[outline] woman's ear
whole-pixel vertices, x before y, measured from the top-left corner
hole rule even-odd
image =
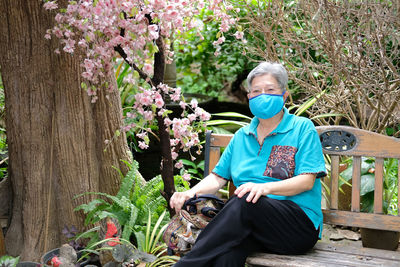
[[[289,96],[290,92],[287,90],[286,90],[283,96],[285,103],[286,101]]]

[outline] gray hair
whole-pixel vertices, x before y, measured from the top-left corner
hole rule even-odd
[[[251,84],[254,78],[258,76],[266,75],[268,74],[274,77],[277,81],[282,91],[283,92],[287,86],[288,82],[288,77],[287,72],[283,65],[279,63],[262,62],[250,72],[247,77],[248,91],[249,93],[251,90]]]

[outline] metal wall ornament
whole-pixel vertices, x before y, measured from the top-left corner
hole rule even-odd
[[[351,133],[346,131],[340,130],[336,131],[327,131],[320,134],[320,139],[322,146],[322,148],[328,151],[335,151],[339,152],[346,151],[353,149],[356,145],[357,144],[357,140],[355,136]]]

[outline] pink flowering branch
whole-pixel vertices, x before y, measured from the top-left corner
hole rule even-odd
[[[190,153],[190,148],[197,147],[197,154],[202,147],[199,138],[199,133],[205,128],[205,122],[210,118],[210,114],[197,106],[197,101],[193,101],[188,105],[184,100],[180,88],[172,88],[163,84],[165,64],[172,60],[173,53],[170,49],[170,40],[179,39],[184,33],[192,30],[197,31],[193,18],[198,15],[203,8],[207,8],[213,12],[213,19],[220,21],[220,30],[218,40],[213,44],[219,52],[218,48],[225,40],[224,35],[236,21],[226,12],[233,9],[232,5],[225,6],[223,0],[135,0],[91,0],[69,1],[66,8],[59,9],[57,1],[45,1],[44,6],[47,10],[60,12],[55,15],[56,26],[46,32],[45,38],[50,39],[54,36],[60,39],[60,43],[64,52],[71,54],[78,48],[86,52],[86,56],[82,64],[83,69],[82,76],[85,81],[82,86],[92,98],[92,102],[96,102],[98,90],[113,89],[103,79],[113,72],[114,59],[119,55],[149,85],[143,86],[136,85],[135,102],[126,116],[126,123],[121,130],[128,131],[135,131],[138,139],[138,144],[141,149],[146,149],[149,144],[150,125],[157,124],[162,156],[161,172],[164,183],[164,196],[168,201],[175,190],[173,176],[173,162],[177,160],[179,150]],[[165,101],[168,98],[181,105],[183,110],[182,118],[169,119]],[[182,166],[178,162],[174,165],[178,168]],[[58,48],[55,53],[61,53]],[[238,40],[243,36],[237,35]]]

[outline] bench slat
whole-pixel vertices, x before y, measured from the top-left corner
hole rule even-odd
[[[399,253],[366,248],[358,248],[347,246],[328,244],[322,242],[318,242],[313,250],[303,255],[282,255],[263,253],[257,253],[251,256],[247,259],[247,263],[251,266],[286,266],[294,267],[319,266],[323,267],[344,266],[399,266],[400,257]]]
[[[210,151],[209,168],[209,173],[212,171],[218,162],[220,157],[220,148],[218,147],[210,147]]]
[[[391,231],[400,231],[400,217],[387,215],[358,212],[357,213],[348,211],[336,210],[323,210],[324,222],[329,224],[340,225],[355,227],[359,227],[375,229],[383,229]]]
[[[359,212],[360,210],[360,194],[361,184],[360,180],[361,170],[361,158],[360,156],[357,156],[353,157],[353,163],[352,184],[352,189],[351,206],[351,210],[355,212]]]
[[[330,201],[330,208],[333,209],[338,209],[338,195],[339,167],[339,156],[335,155],[331,155],[331,182]]]
[[[375,178],[374,199],[374,213],[378,214],[382,214],[383,212],[383,169],[384,159],[382,158],[376,158],[375,163]]]
[[[390,259],[395,260],[400,262],[400,255],[398,252],[394,251],[384,250],[369,248],[359,247],[347,245],[329,243],[321,241],[320,241],[315,245],[314,249],[320,250],[331,251],[335,251],[339,253],[348,254],[357,254],[361,256],[369,256],[381,258],[386,259]]]
[[[224,134],[213,134],[211,140],[211,146],[225,147],[228,146],[230,140],[233,136],[234,135]]]

